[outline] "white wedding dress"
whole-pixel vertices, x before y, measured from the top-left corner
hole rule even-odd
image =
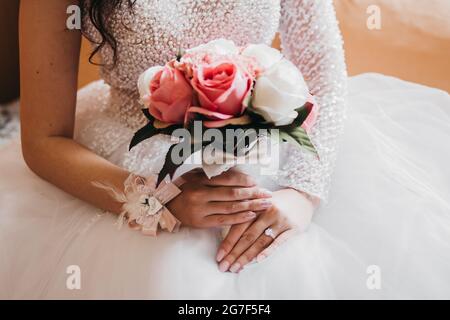
[[[347,80],[341,41],[331,0],[227,0],[223,1],[183,0],[137,0],[133,15],[125,5],[116,10],[110,23],[118,42],[117,66],[102,69],[103,80],[83,88],[78,95],[76,139],[103,157],[134,172],[146,174],[159,171],[168,142],[157,136],[128,153],[127,146],[135,129],[143,123],[137,102],[136,81],[141,71],[154,64],[161,64],[173,57],[180,48],[191,47],[222,36],[238,43],[270,43],[276,31],[280,31],[285,55],[299,66],[321,106],[320,119],[313,130],[312,138],[321,156],[320,161],[284,145],[281,166],[277,177],[257,177],[262,185],[272,189],[290,186],[324,199],[307,233],[298,234],[262,263],[250,265],[239,274],[221,273],[214,259],[219,242],[218,230],[196,230],[184,228],[177,234],[162,233],[156,238],[149,238],[126,228],[119,231],[114,224],[117,218],[68,195],[31,173],[22,159],[19,141],[0,149],[0,298],[65,299],[125,298],[164,299],[311,299],[450,298],[450,112],[450,96],[442,91],[375,74],[362,75]],[[81,290],[68,290],[69,266],[80,266]],[[86,17],[83,31],[95,39],[98,35]],[[105,63],[112,63],[111,50],[105,47],[101,53]]]

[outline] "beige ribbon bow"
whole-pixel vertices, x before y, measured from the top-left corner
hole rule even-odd
[[[121,213],[119,217],[119,227],[122,226],[124,221],[132,228],[141,230],[143,234],[150,236],[157,236],[158,226],[169,232],[178,232],[181,222],[164,206],[181,193],[180,186],[186,182],[181,177],[172,182],[163,181],[156,188],[157,178],[156,174],[146,178],[131,174],[124,183],[125,188],[123,193],[119,192],[108,186],[98,183],[94,183],[94,185],[110,192],[117,201],[123,204]]]

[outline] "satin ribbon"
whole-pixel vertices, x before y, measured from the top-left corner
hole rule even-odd
[[[131,178],[132,182],[130,186],[135,192],[132,198],[135,198],[130,202],[125,204],[123,209],[127,209],[129,225],[133,221],[141,230],[143,234],[151,236],[156,236],[158,230],[158,226],[163,230],[170,232],[177,232],[181,224],[165,206],[169,202],[181,193],[180,186],[185,183],[181,177],[173,182],[164,181],[156,188],[157,179],[157,175],[144,178],[135,176]],[[136,204],[136,195],[139,197]]]
[[[146,178],[131,174],[124,183],[124,193],[120,192],[109,186],[96,182],[92,184],[98,187],[107,190],[118,202],[123,203],[122,207],[122,211],[119,217],[119,228],[125,222],[131,227],[135,229],[140,229],[144,235],[153,236],[157,236],[158,227],[171,233],[178,232],[181,222],[164,206],[181,193],[180,187],[185,183],[184,179],[179,178],[172,182],[164,181],[156,188],[157,178],[156,174]]]

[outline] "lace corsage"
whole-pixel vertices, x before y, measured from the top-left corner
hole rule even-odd
[[[143,234],[150,236],[157,236],[158,227],[172,233],[178,231],[181,222],[164,206],[181,193],[180,187],[184,182],[183,178],[179,178],[173,182],[162,181],[156,188],[157,179],[156,175],[145,178],[131,174],[124,183],[124,192],[118,191],[112,187],[95,181],[93,185],[109,192],[114,199],[122,204],[122,211],[119,217],[118,222],[119,228],[125,223],[135,229],[141,230]]]

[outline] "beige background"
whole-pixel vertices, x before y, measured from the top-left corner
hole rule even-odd
[[[18,37],[17,28],[18,8],[19,6],[18,1],[12,0],[0,0],[0,103],[2,103],[16,98],[19,94],[19,72],[18,49]]]
[[[364,72],[373,71],[396,76],[403,79],[444,89],[450,92],[450,0],[335,0],[337,11],[345,41],[346,53],[350,74],[356,74]],[[367,14],[366,13],[367,7],[372,4],[377,4],[381,7],[382,26],[381,30],[371,31],[366,27]]]

